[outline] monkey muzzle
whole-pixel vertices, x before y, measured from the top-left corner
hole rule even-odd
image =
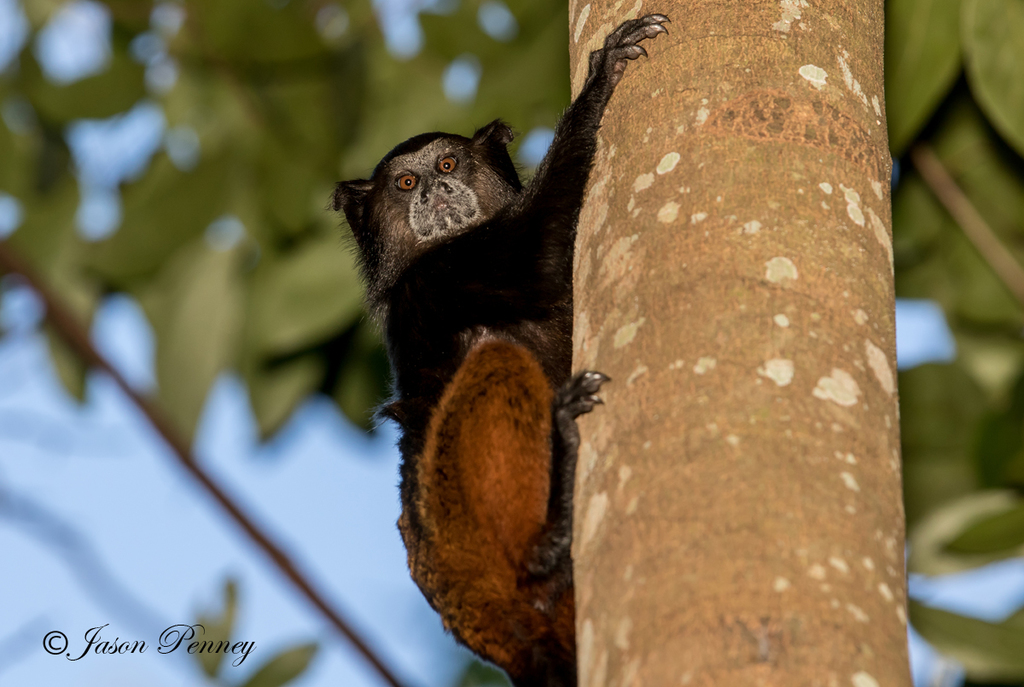
[[[410,206],[409,217],[410,226],[417,237],[422,240],[450,236],[472,226],[479,214],[479,205],[475,192],[458,179],[445,179],[422,185],[423,189]]]

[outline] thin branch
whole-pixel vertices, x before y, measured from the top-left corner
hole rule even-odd
[[[928,146],[921,144],[911,150],[911,159],[928,186],[958,224],[966,236],[1021,305],[1024,306],[1024,269],[987,223],[956,183],[938,158]]]
[[[391,687],[404,687],[400,681],[364,641],[314,587],[277,544],[259,529],[232,499],[221,489],[198,463],[192,454],[189,445],[156,404],[133,389],[120,374],[94,347],[87,332],[57,294],[50,289],[28,264],[23,261],[6,241],[0,240],[0,270],[20,274],[42,299],[46,307],[46,316],[56,332],[81,359],[86,365],[105,371],[144,414],[170,447],[178,462],[228,514],[259,548],[264,551],[278,568],[342,635],[347,638]]]

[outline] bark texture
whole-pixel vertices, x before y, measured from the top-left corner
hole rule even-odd
[[[576,251],[574,369],[598,369],[614,379],[601,391],[607,405],[580,420],[582,439],[576,487],[574,549],[580,686],[729,685],[903,687],[911,685],[907,660],[903,520],[900,475],[888,154],[882,84],[883,3],[879,0],[694,3],[671,0],[576,0],[570,3],[570,43],[574,91],[581,87],[589,53],[623,19],[653,12],[671,16],[670,35],[646,46],[651,57],[630,63],[605,115]]]

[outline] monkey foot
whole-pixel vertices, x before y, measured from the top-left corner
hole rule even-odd
[[[602,399],[596,395],[603,383],[610,381],[610,378],[602,373],[594,371],[582,371],[573,376],[559,391],[556,398],[556,404],[559,409],[567,412],[570,418],[575,418],[591,411],[595,405],[602,404]]]

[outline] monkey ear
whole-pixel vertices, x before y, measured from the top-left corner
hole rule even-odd
[[[496,119],[475,132],[472,138],[473,144],[478,145],[484,144],[489,145],[498,145],[504,148],[514,139],[514,134],[511,128],[505,123],[499,119]]]
[[[373,182],[369,180],[352,180],[338,183],[332,196],[332,208],[336,211],[343,211],[350,226],[355,232],[361,226],[365,198],[373,186]]]
[[[343,211],[350,228],[357,241],[362,245],[363,223],[364,208],[367,195],[373,187],[373,182],[369,180],[352,180],[338,183],[332,196],[332,208],[336,211]]]
[[[332,197],[332,206],[333,210],[338,211],[344,210],[347,212],[352,205],[358,204],[362,204],[366,196],[373,186],[373,182],[369,180],[354,180],[350,181],[344,181],[337,184]]]

